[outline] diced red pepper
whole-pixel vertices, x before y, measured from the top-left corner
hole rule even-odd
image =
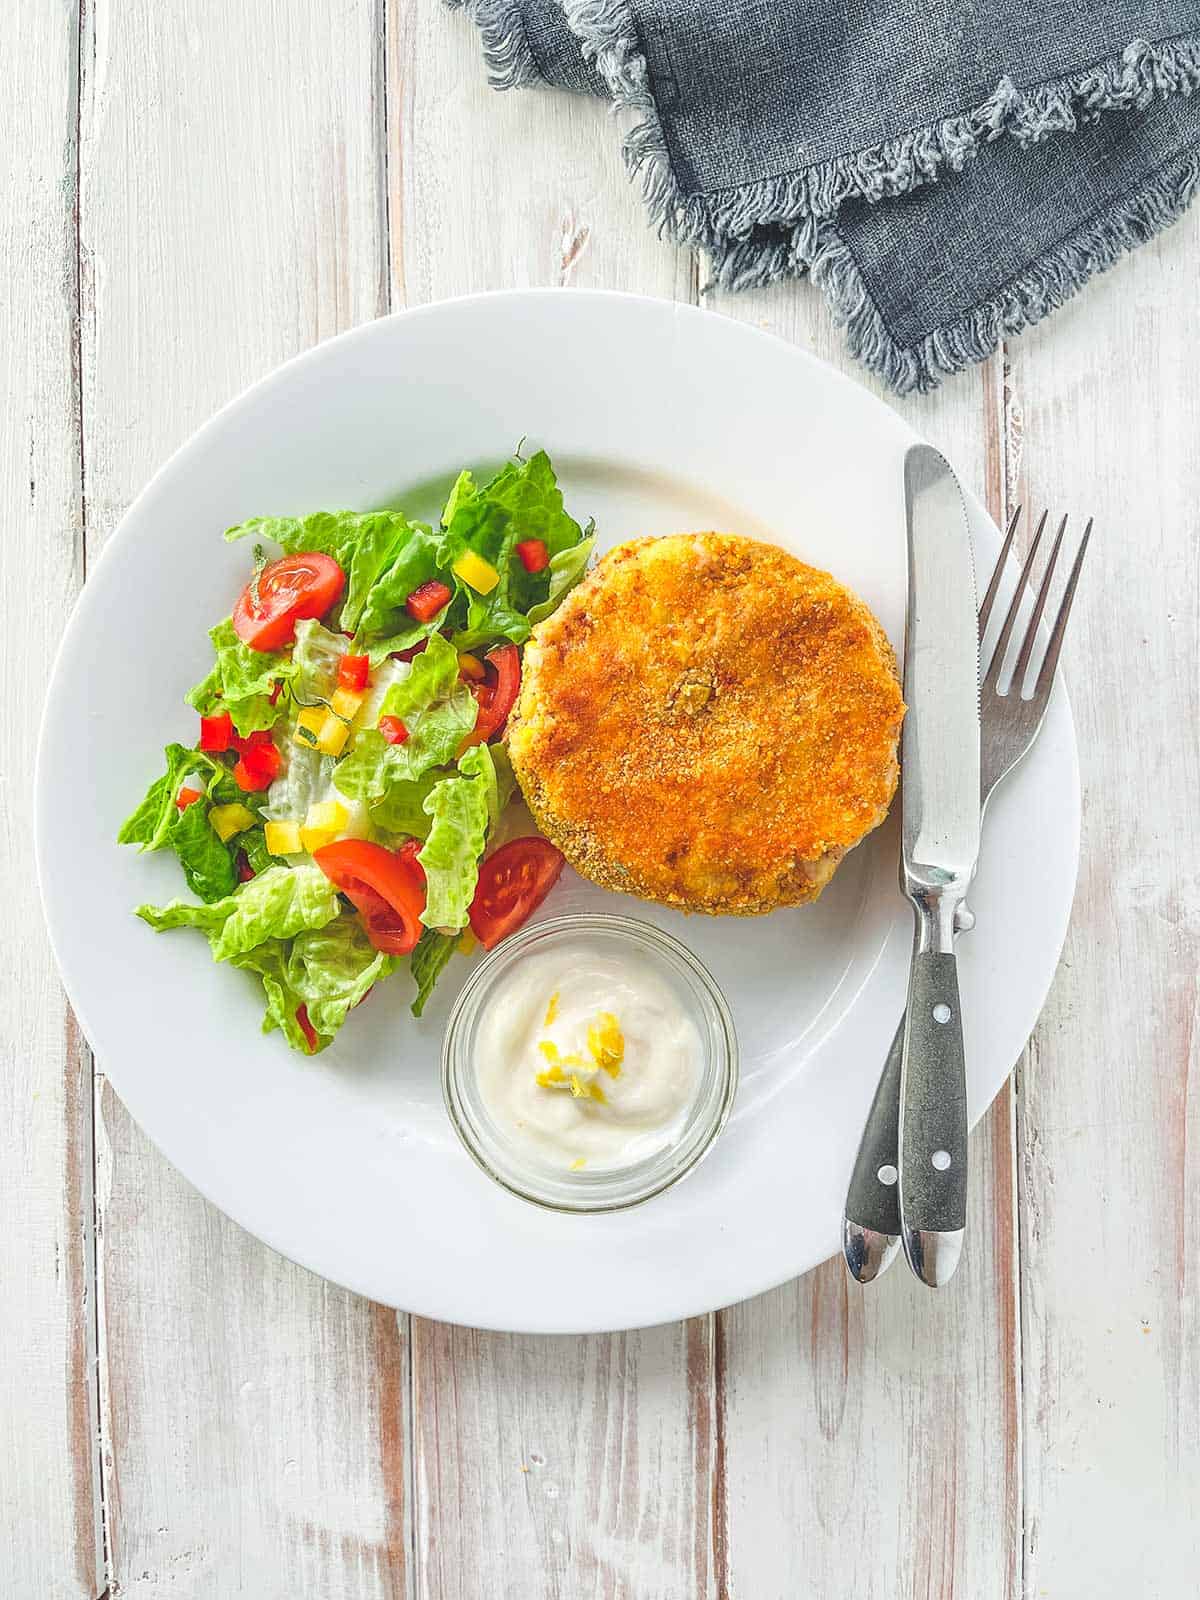
[[[236,868],[239,882],[248,882],[257,875],[252,867],[244,850],[239,850],[236,859]]]
[[[182,813],[190,806],[203,798],[202,791],[184,785],[179,791],[176,798],[177,809]]]
[[[549,556],[546,543],[539,538],[518,542],[515,547],[516,552],[527,572],[536,573],[543,571],[549,565]]]
[[[278,775],[282,764],[280,752],[269,740],[265,743],[245,744],[241,757],[233,769],[233,776],[239,787],[246,792],[255,792],[267,789]]]
[[[200,731],[199,750],[216,753],[226,751],[230,748],[234,738],[232,718],[229,712],[223,712],[217,715],[200,717]]]
[[[270,706],[275,706],[283,689],[284,684],[282,679],[276,679],[268,697]]]
[[[369,655],[359,655],[347,654],[342,657],[338,671],[338,681],[341,686],[352,691],[360,691],[365,689],[367,685],[370,665]]]
[[[230,744],[233,749],[242,754],[249,750],[273,744],[272,732],[268,729],[262,729],[251,732],[248,736],[240,736],[235,732],[231,734]]]
[[[406,606],[409,613],[416,621],[423,622],[429,621],[448,604],[452,597],[452,591],[444,584],[437,580],[430,580],[421,584],[407,597]]]
[[[391,715],[386,715],[380,718],[378,727],[386,741],[390,744],[403,744],[409,737],[409,730],[403,721],[398,717]]]
[[[306,1005],[302,1004],[297,1008],[296,1020],[305,1038],[309,1053],[315,1053],[319,1047],[319,1038],[308,1016]]]

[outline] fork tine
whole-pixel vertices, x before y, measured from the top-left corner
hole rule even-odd
[[[994,690],[1004,663],[1012,633],[1045,527],[1049,511],[1043,511],[1024,563],[984,681],[984,687]]]
[[[1088,519],[1058,610],[1045,658],[1039,672],[1035,688],[1035,698],[1041,699],[1048,695],[1051,688],[1084,558],[1092,531],[1093,519]]]
[[[1044,572],[1041,584],[1014,670],[1013,685],[1016,692],[1021,693],[1030,659],[1048,599],[1050,588],[1068,520],[1065,514],[1059,525],[1052,549]]]
[[[1013,542],[1023,508],[1019,504],[1012,512],[1000,553],[994,568],[984,597],[979,609],[978,627],[981,642],[985,635],[992,609]]]

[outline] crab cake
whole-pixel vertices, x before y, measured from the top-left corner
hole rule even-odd
[[[883,821],[898,780],[897,746],[904,709],[891,645],[869,609],[837,581],[774,546],[742,537],[704,532],[630,541],[608,553],[526,644],[522,690],[510,726],[510,751],[516,775],[536,823],[582,875],[603,886],[687,910],[751,915],[816,899],[846,852]]]

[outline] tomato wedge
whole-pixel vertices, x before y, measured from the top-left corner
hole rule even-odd
[[[265,652],[278,650],[293,641],[297,620],[324,617],[340,598],[345,586],[345,573],[336,561],[321,552],[306,552],[288,556],[267,565],[243,591],[233,608],[232,621],[235,632],[248,647]]]
[[[312,857],[339,891],[352,901],[362,918],[372,947],[389,954],[404,955],[412,951],[424,930],[419,919],[426,902],[424,874],[408,847],[394,853],[374,842],[348,838],[324,846],[315,851]]]
[[[519,652],[516,646],[510,642],[491,649],[486,656],[487,679],[485,683],[473,685],[472,690],[479,706],[475,727],[463,742],[462,749],[487,741],[503,729],[519,692],[521,673]]]
[[[471,929],[482,945],[490,951],[504,938],[518,929],[545,898],[563,870],[564,858],[555,846],[539,835],[514,839],[501,847],[483,861],[469,915]]]

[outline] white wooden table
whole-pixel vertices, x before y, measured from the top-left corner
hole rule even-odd
[[[701,268],[655,239],[617,161],[617,133],[599,104],[545,94],[491,95],[471,28],[430,0],[11,0],[0,8],[0,194],[2,728],[0,734],[1,1030],[0,1590],[7,1600],[457,1597],[808,1600],[1181,1599],[1196,1592],[1200,1542],[1200,1077],[1197,1070],[1200,333],[1196,304],[1200,210],[988,363],[901,409],[947,452],[1000,519],[1016,500],[1096,515],[1098,531],[1066,660],[1082,751],[1085,843],[1073,926],[1049,1005],[1013,1080],[975,1135],[970,1254],[952,1289],[934,1298],[898,1270],[868,1296],[848,1285],[840,1261],[732,1311],[648,1332],[590,1338],[518,1339],[441,1326],[366,1303],[279,1259],[192,1193],[129,1119],[72,1021],[43,933],[31,858],[32,756],[48,665],[76,591],[129,501],[165,457],[216,407],[291,354],[387,310],[482,288],[543,284],[612,286],[695,303]],[[850,367],[817,293],[792,285],[712,304]]]

